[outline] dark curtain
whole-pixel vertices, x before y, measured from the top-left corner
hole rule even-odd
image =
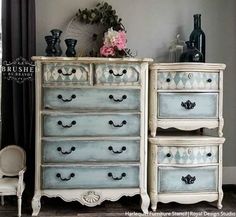
[[[34,81],[26,81],[21,84],[14,81],[3,79],[2,80],[2,102],[1,106],[2,120],[2,147],[12,144],[18,145],[25,149],[27,156],[27,163],[26,182],[28,182],[28,187],[32,189],[34,177]],[[35,55],[35,0],[2,0],[2,29],[3,61],[12,61],[19,57],[23,57],[27,60],[31,60],[31,56]]]

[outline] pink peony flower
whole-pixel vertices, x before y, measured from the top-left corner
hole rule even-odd
[[[105,45],[103,45],[100,49],[100,53],[101,55],[106,57],[110,56],[114,56],[115,55],[115,51],[114,47],[108,47]]]
[[[118,50],[124,50],[126,47],[127,40],[126,33],[123,31],[119,31],[118,34],[118,36],[116,40],[116,45],[114,46],[116,46]]]

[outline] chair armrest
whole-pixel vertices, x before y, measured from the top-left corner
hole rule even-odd
[[[19,176],[17,190],[17,195],[20,194],[21,195],[24,189],[23,182],[24,174],[26,170],[26,167],[24,168],[20,171],[19,172],[18,174]]]

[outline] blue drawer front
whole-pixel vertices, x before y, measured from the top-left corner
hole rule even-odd
[[[159,103],[159,113],[158,117],[161,118],[213,118],[217,118],[218,114],[218,94],[216,93],[160,93],[159,95],[158,93]]]
[[[166,146],[160,146],[162,147],[158,147],[158,163],[161,164],[198,164],[205,163],[203,164],[210,163],[217,163],[218,161],[218,146],[208,146],[196,147],[192,147]]]
[[[139,115],[131,114],[104,115],[92,114],[86,115],[85,113],[80,115],[54,115],[56,116],[48,115],[44,115],[44,136],[140,136],[140,124]]]
[[[185,168],[167,167],[159,167],[158,190],[160,193],[189,192],[217,192],[217,188],[218,184],[217,180],[218,178],[218,167],[216,166],[210,166],[206,167]],[[191,177],[195,177],[195,181],[191,184],[186,184],[182,179],[188,176],[189,174]]]
[[[120,141],[79,141],[43,141],[43,162],[48,163],[58,163],[63,162],[61,163],[88,161],[116,161],[114,162],[123,161],[139,161],[140,141],[126,141],[128,140]]]
[[[85,188],[132,188],[139,187],[139,170],[138,166],[123,166],[117,167],[119,166],[101,167],[70,167],[64,166],[62,167],[47,167],[43,168],[43,189],[62,189]]]
[[[111,89],[58,89],[44,88],[44,107],[52,109],[74,109],[72,108],[81,109],[106,109],[119,110],[123,109],[130,110],[140,110],[140,90],[123,90],[115,89],[117,90]]]

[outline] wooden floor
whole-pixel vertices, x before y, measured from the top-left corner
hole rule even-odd
[[[182,216],[190,217],[192,216],[196,217],[209,216],[213,217],[224,216],[236,216],[236,191],[231,190],[227,190],[224,197],[223,204],[223,209],[219,210],[215,207],[215,203],[211,203],[203,202],[191,205],[183,205],[175,203],[164,204],[160,203],[158,205],[158,213],[154,213],[150,212],[149,215],[145,215],[141,213],[139,204],[140,198],[137,196],[130,198],[126,197],[122,197],[119,201],[115,202],[110,202],[108,201],[104,202],[99,206],[91,208],[80,205],[78,202],[73,202],[67,203],[58,198],[51,199],[43,197],[41,201],[42,201],[42,207],[39,216],[50,217],[63,217],[61,216],[70,217],[115,217],[136,216],[159,216],[157,217],[171,216],[175,217]],[[12,197],[7,197],[5,201],[6,201],[5,206],[1,207],[0,205],[0,217],[15,217],[17,213],[16,199]],[[30,200],[25,200],[23,204],[23,208],[22,217],[27,217],[31,216]],[[129,212],[129,215],[124,213]],[[197,212],[195,214],[190,212]]]

